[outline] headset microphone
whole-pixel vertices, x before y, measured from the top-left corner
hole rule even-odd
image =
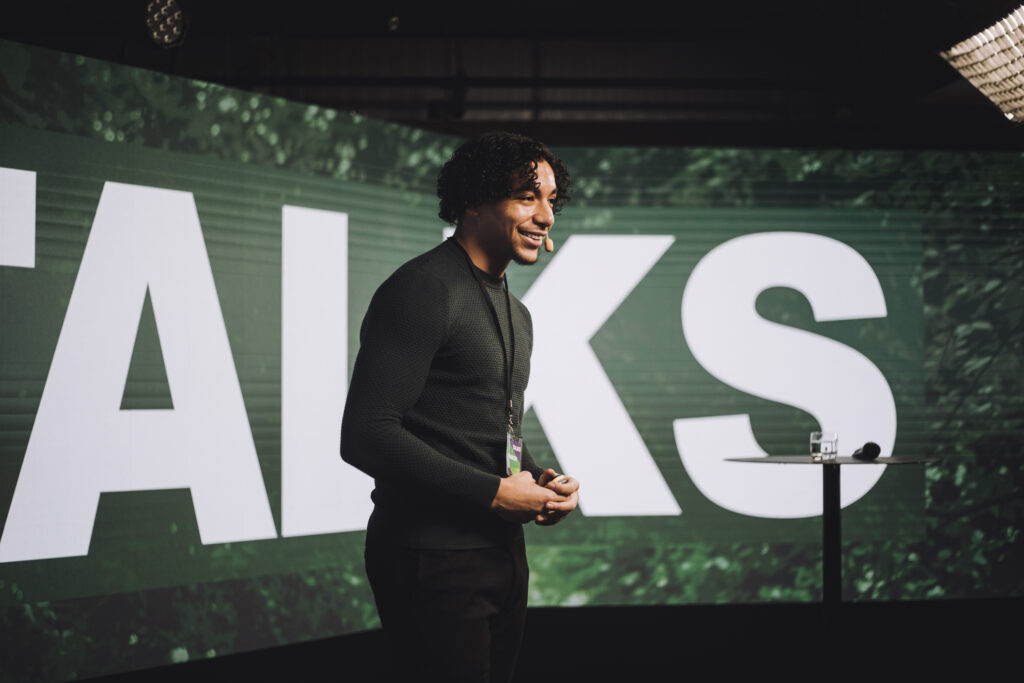
[[[854,458],[865,461],[875,460],[880,454],[880,449],[879,445],[873,442],[866,442],[862,448],[856,450],[852,455]]]
[[[549,237],[546,237],[544,241],[544,247],[547,252],[552,252],[554,248],[553,240]]]

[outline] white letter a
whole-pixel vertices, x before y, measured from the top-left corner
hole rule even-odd
[[[194,201],[190,193],[106,182],[77,277],[0,542],[0,562],[87,555],[100,492],[186,488],[191,490],[201,541],[205,544],[276,537],[275,529],[223,321]],[[119,410],[147,287],[150,293],[174,408],[170,410]]]

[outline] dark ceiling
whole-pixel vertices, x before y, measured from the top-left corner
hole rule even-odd
[[[600,7],[595,3],[478,3],[254,1],[178,0],[189,22],[184,44],[172,49],[158,48],[144,33],[145,0],[78,1],[7,5],[0,12],[0,37],[313,103],[460,135],[500,126],[534,135],[553,145],[634,145],[864,147],[1024,149],[1024,126],[1013,125],[937,54],[1011,12],[1020,2],[977,0],[784,0],[656,3],[638,0]]]

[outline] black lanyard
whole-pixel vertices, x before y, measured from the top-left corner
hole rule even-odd
[[[511,358],[504,341],[497,312],[477,268],[462,245],[453,237],[452,239],[464,253],[469,268],[477,283],[494,319],[503,354],[503,367],[505,371],[506,401],[509,434],[514,434],[514,413],[512,396],[513,388],[513,377],[515,350],[515,339],[507,277],[502,277],[509,330]]]

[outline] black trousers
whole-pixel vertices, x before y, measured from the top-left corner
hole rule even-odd
[[[402,681],[429,681],[489,683],[505,683],[511,680],[522,640],[525,623],[529,571],[526,558],[524,541],[521,536],[512,546],[461,550],[415,549],[368,543],[365,552],[366,569],[384,631],[395,648]]]

